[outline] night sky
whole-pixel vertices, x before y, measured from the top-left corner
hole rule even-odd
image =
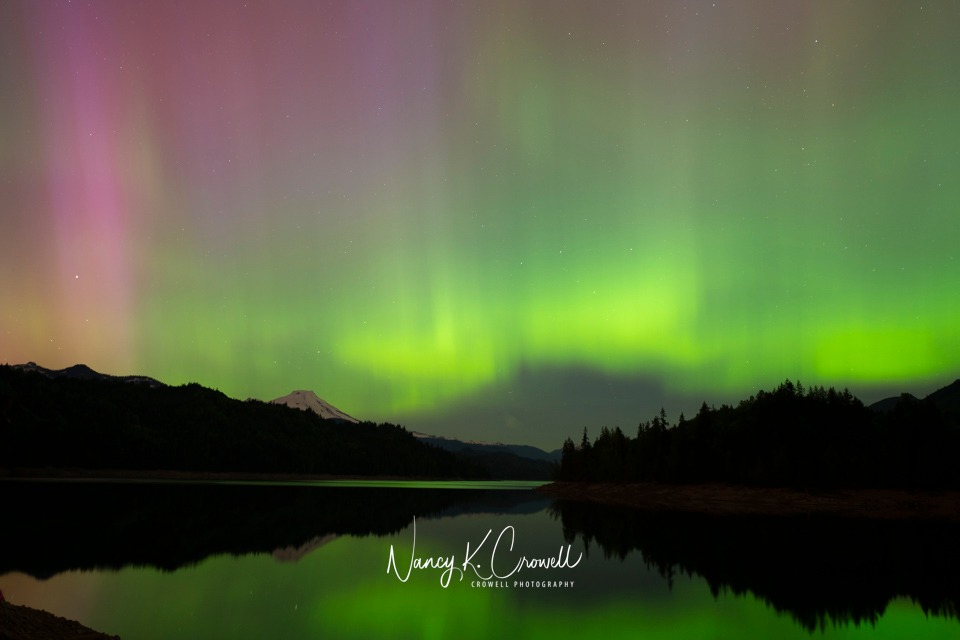
[[[786,379],[848,388],[866,401],[904,390],[923,395],[960,377],[960,179],[960,3],[929,1],[518,2],[19,1],[0,2],[0,361],[62,368],[81,361],[104,373],[149,375],[172,384],[196,381],[239,398],[267,399],[307,388],[352,415],[443,435],[557,446],[586,427],[621,426],[629,434],[664,405],[671,419],[707,403],[731,402]]]

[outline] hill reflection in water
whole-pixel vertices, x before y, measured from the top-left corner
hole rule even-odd
[[[655,568],[668,582],[678,573],[703,576],[715,597],[727,590],[739,595],[750,591],[780,612],[788,613],[807,630],[822,629],[831,623],[876,623],[894,597],[908,597],[926,613],[960,619],[960,524],[911,520],[870,520],[829,517],[715,516],[682,512],[650,512],[588,502],[559,501],[550,508],[562,524],[565,538],[570,544],[578,540],[595,553],[598,546],[605,556],[623,559],[635,552],[641,553],[648,567]]]
[[[0,495],[7,517],[0,538],[0,574],[17,571],[43,579],[69,570],[118,569],[127,566],[149,566],[172,571],[216,555],[266,553],[291,558],[339,535],[394,535],[410,525],[411,517],[426,518],[467,513],[528,513],[543,510],[551,501],[533,491],[505,491],[492,487],[462,489],[430,488],[428,482],[420,486],[351,486],[319,484],[167,483],[118,482],[0,482]]]
[[[519,591],[510,597],[521,603],[545,601],[597,608],[627,599],[630,624],[643,624],[655,609],[635,609],[641,601],[652,607],[668,582],[681,575],[701,576],[715,597],[724,592],[751,593],[810,632],[831,624],[876,623],[894,598],[909,598],[925,612],[957,621],[960,598],[960,524],[910,520],[860,520],[829,517],[711,516],[691,513],[649,512],[585,502],[554,502],[535,491],[503,491],[495,488],[443,489],[423,485],[381,487],[373,486],[201,484],[195,483],[1,482],[0,495],[8,518],[0,532],[0,576],[18,571],[43,579],[74,570],[116,570],[126,567],[155,567],[168,572],[195,565],[212,556],[267,554],[293,564],[340,536],[393,538],[400,545],[409,544],[411,517],[424,521],[423,540],[460,554],[465,540],[477,542],[485,530],[519,522],[523,553],[548,556],[562,539],[587,553],[575,576],[578,589],[547,594]],[[436,581],[423,579],[420,586],[389,582],[398,598],[418,588],[435,597]],[[369,580],[382,579],[381,557],[377,557]],[[462,598],[476,598],[476,593],[464,586]],[[472,514],[491,514],[479,519],[457,517]],[[642,557],[651,574],[636,561]]]

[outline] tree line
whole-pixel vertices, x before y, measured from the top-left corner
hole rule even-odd
[[[568,438],[562,447],[562,458],[555,477],[561,480],[612,481],[648,481],[686,483],[715,482],[762,486],[948,488],[960,488],[960,428],[956,415],[942,410],[933,402],[904,395],[890,411],[880,412],[869,409],[848,391],[815,386],[805,389],[801,383],[787,380],[772,391],[761,391],[736,405],[716,408],[703,403],[697,415],[688,420],[681,414],[676,424],[670,424],[663,409],[649,421],[639,423],[635,437],[628,436],[619,428],[603,428],[592,441],[586,427],[579,444]]]

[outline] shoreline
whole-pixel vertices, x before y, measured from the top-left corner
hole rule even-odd
[[[791,516],[823,515],[841,517],[891,520],[896,519],[916,519],[960,522],[960,490],[914,491],[898,489],[844,489],[802,490],[783,488],[767,488],[714,484],[677,485],[654,483],[605,483],[556,482],[537,488],[539,492],[559,500],[587,501],[651,511],[686,511],[720,516],[739,515]]]
[[[918,519],[960,522],[960,490],[852,489],[815,489],[767,488],[719,484],[690,484],[545,481],[534,490],[557,500],[587,501],[650,511],[679,511],[721,516],[730,515],[803,516],[818,515],[874,519]],[[345,481],[374,482],[386,481],[413,482],[459,482],[465,479],[376,475],[357,475],[153,470],[29,468],[0,468],[0,483],[7,481],[171,482],[272,482],[281,483]]]

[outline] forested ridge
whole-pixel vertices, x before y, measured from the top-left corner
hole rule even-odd
[[[411,477],[481,478],[487,474],[480,467],[454,454],[421,443],[400,425],[371,423],[345,424],[324,420],[314,413],[256,400],[240,401],[195,383],[178,386],[103,376],[97,379],[55,378],[3,364],[0,368],[0,468],[57,468],[363,475],[393,475]]]
[[[953,395],[960,382],[937,393],[947,401],[920,400],[905,394],[886,411],[871,410],[848,391],[804,386],[787,380],[772,391],[761,391],[735,406],[724,405],[716,409],[704,403],[695,417],[686,420],[683,415],[671,426],[664,410],[650,420],[639,424],[634,438],[619,429],[604,427],[592,441],[586,428],[579,443],[566,439],[557,476],[558,480],[615,481],[648,481],[686,483],[718,482],[760,486],[839,487],[959,488],[960,484],[960,428]]]

